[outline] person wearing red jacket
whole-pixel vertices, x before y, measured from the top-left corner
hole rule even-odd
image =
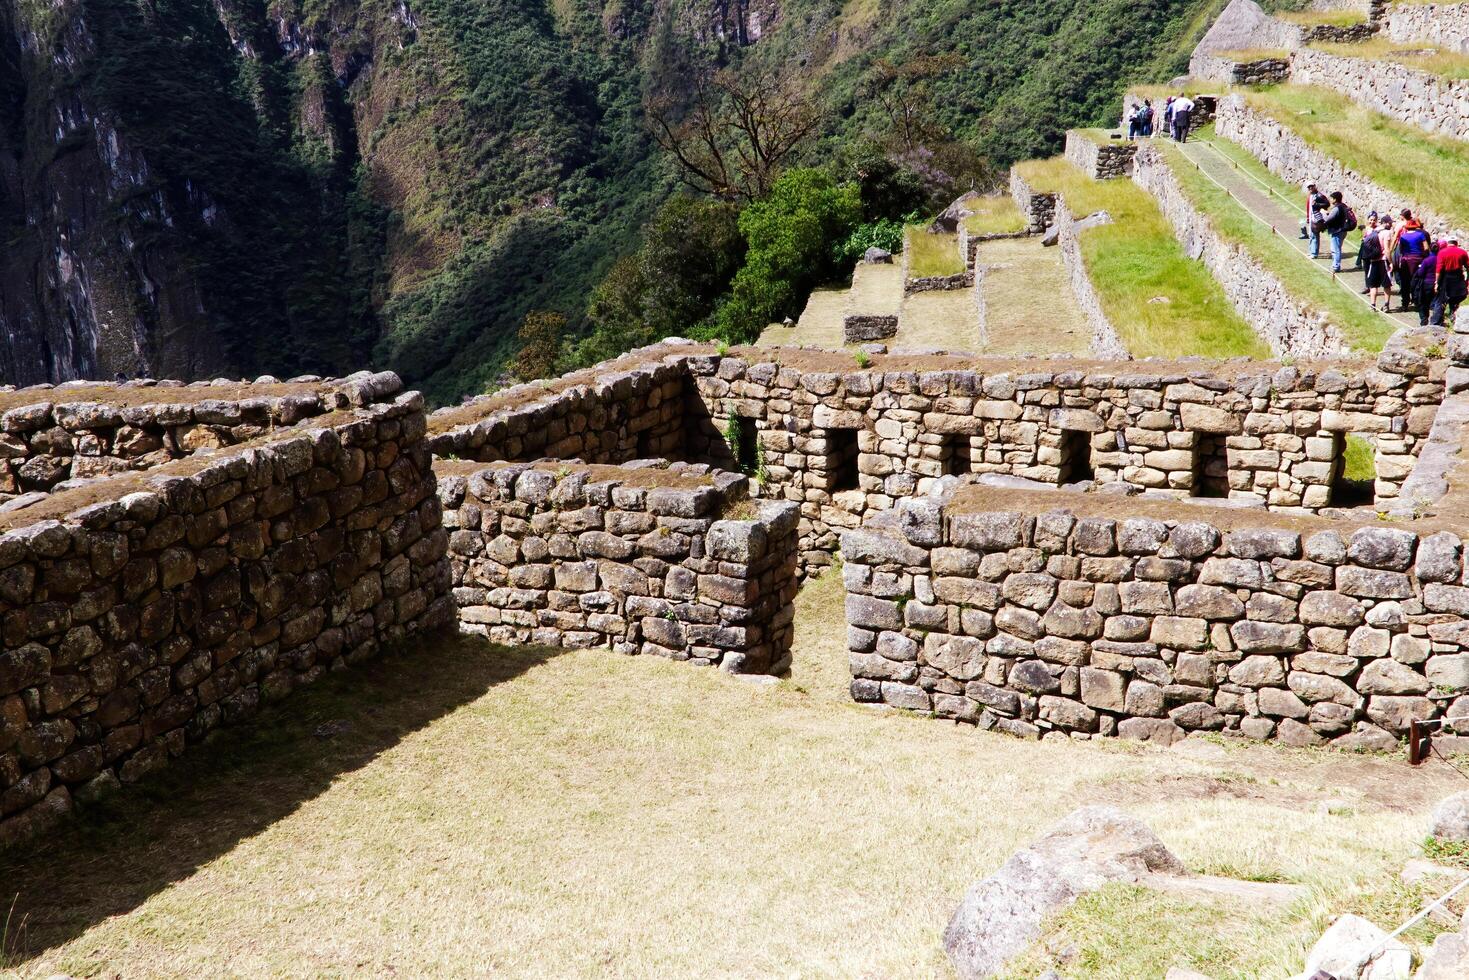
[[[1469,253],[1459,246],[1456,238],[1440,244],[1437,262],[1437,282],[1433,305],[1432,324],[1444,324],[1445,314],[1452,321],[1469,288],[1466,284],[1466,275],[1469,271]]]

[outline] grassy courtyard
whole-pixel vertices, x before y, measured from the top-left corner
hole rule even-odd
[[[1283,910],[1110,888],[1055,920],[1050,948],[1076,947],[1062,970],[1069,978],[1158,976],[1167,965],[1190,963],[1218,978],[1287,975],[1334,912],[1359,910],[1387,926],[1421,897],[1395,877],[1424,834],[1427,808],[1464,782],[1440,763],[1412,772],[1398,759],[1188,741],[1173,750],[1121,742],[1029,743],[919,717],[879,712],[846,701],[840,578],[829,574],[799,598],[796,664],[791,677],[770,688],[660,659],[494,647],[469,640],[439,641],[324,680],[26,852],[0,855],[0,879],[14,908],[4,941],[14,976],[388,975],[641,976],[947,976],[938,936],[965,887],[1072,808],[1092,801],[1118,804],[1146,819],[1193,870],[1306,885],[1309,897]],[[1041,951],[1026,968],[1055,960]]]

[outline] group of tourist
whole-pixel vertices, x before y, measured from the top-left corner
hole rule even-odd
[[[1416,310],[1420,325],[1444,325],[1446,317],[1451,321],[1469,293],[1469,255],[1455,237],[1433,237],[1406,207],[1397,217],[1370,212],[1364,225],[1356,262],[1364,273],[1363,295],[1367,295],[1374,310],[1390,311],[1394,286],[1400,298],[1399,310]],[[1320,256],[1320,239],[1323,232],[1329,237],[1333,272],[1341,272],[1343,243],[1348,233],[1358,228],[1357,217],[1338,191],[1325,196],[1313,182],[1306,188],[1306,219],[1302,222],[1301,237],[1309,240],[1312,259]]]
[[[1194,101],[1185,95],[1168,97],[1161,112],[1161,121],[1166,132],[1177,142],[1186,142],[1195,105]],[[1152,136],[1154,132],[1155,110],[1150,99],[1146,99],[1134,107],[1128,117],[1129,139]]]

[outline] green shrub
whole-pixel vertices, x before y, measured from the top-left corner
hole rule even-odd
[[[861,224],[836,245],[834,256],[837,263],[843,266],[851,264],[862,257],[869,247],[877,247],[892,253],[902,252],[904,244],[904,220],[885,218]]]

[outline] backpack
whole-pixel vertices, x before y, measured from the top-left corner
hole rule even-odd
[[[1343,218],[1341,232],[1344,234],[1358,229],[1358,220],[1353,209],[1343,204],[1344,217]]]
[[[1359,249],[1359,257],[1364,264],[1382,260],[1383,256],[1381,238],[1375,233],[1364,234],[1362,243]]]

